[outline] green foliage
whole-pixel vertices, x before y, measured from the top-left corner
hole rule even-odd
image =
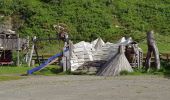
[[[163,72],[165,76],[166,77],[170,77],[170,62],[166,61],[162,61],[161,63],[162,67],[161,71],[160,69],[159,72]]]
[[[169,36],[170,28],[170,4],[169,0],[0,0],[0,13],[11,16],[15,19],[15,23],[23,23],[15,25],[21,27],[18,27],[18,32],[21,36],[25,36],[29,35],[31,36],[35,35],[39,37],[46,37],[50,34],[55,37],[56,32],[52,26],[59,23],[65,23],[68,27],[69,32],[72,40],[76,42],[82,40],[89,41],[94,39],[100,36],[106,41],[115,41],[123,36],[131,36],[137,41],[141,42],[141,38],[145,38],[145,32],[149,30],[153,29],[161,36]],[[168,43],[164,41],[158,40],[163,44]]]

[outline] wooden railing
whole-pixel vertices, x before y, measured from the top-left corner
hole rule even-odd
[[[170,61],[170,53],[160,53],[160,59],[166,61]],[[146,58],[146,54],[144,54],[143,58],[144,62]],[[151,61],[154,61],[154,57],[153,58],[152,56]]]

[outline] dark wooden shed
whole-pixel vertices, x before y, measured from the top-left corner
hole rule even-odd
[[[12,54],[13,56],[13,51],[21,51],[24,47],[26,43],[26,39],[18,38],[20,37],[16,35],[18,34],[7,32],[3,32],[1,33],[0,34],[0,64],[3,65],[7,65],[12,64],[14,63],[12,57],[13,59]]]

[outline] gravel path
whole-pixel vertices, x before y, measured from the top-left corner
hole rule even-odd
[[[30,76],[20,80],[16,80],[3,82],[0,82],[0,100],[170,100],[170,79],[165,78],[156,76],[131,76],[111,77],[107,78],[94,76],[75,76],[69,75],[71,76]]]

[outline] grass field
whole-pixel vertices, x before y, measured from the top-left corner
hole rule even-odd
[[[14,80],[23,79],[19,76],[0,76],[0,81],[5,81]]]
[[[60,75],[65,73],[62,73],[62,68],[60,66],[56,65],[51,65],[41,70],[34,73],[34,75],[47,75],[45,76],[52,75]]]
[[[2,66],[4,67],[0,67],[0,75],[7,74],[26,74],[26,71],[31,68],[27,67],[12,67]]]
[[[1,66],[0,69],[0,76],[7,75],[11,75],[9,76],[14,75],[19,76],[27,73],[27,69],[28,70],[32,68],[34,67],[24,67],[20,66],[22,67],[18,67],[14,66],[14,67]],[[49,65],[49,66],[45,68],[40,71],[34,73],[34,75],[49,75],[64,74],[62,72],[62,68],[59,66],[53,65]]]
[[[13,66],[14,67],[5,66],[1,66],[0,69],[0,81],[4,81],[15,80],[21,79],[23,78],[22,75],[26,75],[27,71],[28,70],[32,68],[33,67],[21,67],[23,66],[19,67]],[[61,73],[62,71],[61,67],[60,69],[59,66],[51,65],[50,66],[43,69],[42,70],[35,73],[33,74],[36,75],[43,75],[47,76],[51,75],[55,75],[59,74],[60,75],[64,73]]]

